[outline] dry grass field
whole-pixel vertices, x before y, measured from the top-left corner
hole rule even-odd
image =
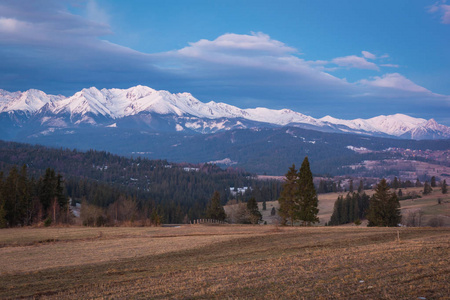
[[[299,299],[450,299],[450,228],[398,228],[326,227],[299,228],[295,227],[219,225],[186,225],[172,228],[28,228],[0,230],[0,298],[84,299],[88,298],[215,299],[240,298]]]

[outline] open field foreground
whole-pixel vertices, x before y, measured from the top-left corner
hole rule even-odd
[[[448,299],[450,292],[450,228],[398,228],[320,227],[309,228],[264,226],[219,226],[187,225],[173,228],[58,228],[12,229],[0,230],[0,298],[66,298],[75,299],[97,298],[208,299],[212,298],[323,299],[337,298],[344,299]]]

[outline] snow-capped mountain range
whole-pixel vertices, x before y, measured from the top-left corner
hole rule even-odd
[[[53,130],[86,126],[98,127],[141,128],[168,131],[183,131],[207,133],[240,128],[295,126],[322,131],[354,133],[368,135],[418,139],[450,139],[450,128],[439,124],[432,119],[427,120],[400,114],[376,117],[369,119],[342,120],[328,116],[318,119],[287,109],[275,110],[264,108],[241,109],[231,105],[213,102],[203,103],[188,93],[173,94],[167,91],[158,91],[145,86],[136,86],[128,89],[98,89],[94,87],[82,90],[69,97],[49,95],[41,91],[32,89],[24,92],[8,92],[0,89],[0,121],[4,134],[13,130],[26,129],[34,134],[47,133]]]

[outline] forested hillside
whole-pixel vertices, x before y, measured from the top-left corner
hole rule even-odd
[[[422,141],[381,138],[351,134],[328,133],[293,127],[282,128],[266,128],[238,129],[208,134],[191,134],[184,132],[170,133],[136,129],[106,128],[98,128],[95,132],[88,128],[83,128],[67,131],[56,131],[51,135],[42,135],[35,136],[30,132],[26,142],[43,144],[53,147],[67,147],[85,150],[93,149],[102,150],[125,156],[138,155],[152,159],[166,159],[173,162],[184,162],[201,163],[215,161],[220,162],[225,161],[234,167],[239,167],[253,173],[273,175],[283,175],[293,163],[300,163],[307,155],[311,162],[311,169],[314,174],[345,175],[356,171],[344,166],[353,165],[369,160],[399,159],[402,155],[383,151],[390,148],[400,148],[418,150],[446,150],[450,148],[450,140]],[[369,150],[365,153],[358,153],[351,149],[356,148],[365,148]]]
[[[15,165],[19,170],[23,165],[27,165],[27,177],[36,181],[45,174],[47,168],[53,169],[55,173],[62,175],[65,196],[72,198],[72,202],[80,202],[84,200],[88,203],[96,206],[106,208],[120,199],[130,199],[135,202],[139,211],[146,211],[150,214],[156,211],[165,223],[179,223],[186,219],[194,219],[204,216],[206,204],[212,196],[215,190],[220,192],[222,205],[232,197],[230,187],[251,187],[250,191],[239,197],[245,200],[253,196],[259,201],[267,201],[277,199],[280,189],[280,182],[272,181],[258,181],[251,174],[241,170],[231,168],[224,170],[214,165],[208,164],[195,165],[179,163],[175,164],[162,160],[135,159],[122,157],[105,152],[92,150],[85,152],[66,149],[53,149],[41,146],[33,146],[17,143],[0,141],[0,172],[3,172],[3,178],[7,178],[11,170]]]

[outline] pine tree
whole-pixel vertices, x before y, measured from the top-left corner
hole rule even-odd
[[[275,207],[272,207],[271,212],[271,216],[275,216],[276,215],[276,211]]]
[[[299,210],[298,201],[298,176],[294,163],[285,175],[285,182],[282,188],[281,194],[279,200],[279,214],[282,219],[282,223],[285,224],[289,220],[292,227],[294,222],[294,221],[298,219],[298,208]]]
[[[2,199],[0,199],[0,229],[2,228],[6,228],[7,226],[6,213],[5,206],[5,202],[2,201]]]
[[[354,189],[353,184],[353,179],[351,179],[349,185],[349,192],[352,193],[353,193]]]
[[[157,226],[161,225],[162,219],[160,215],[158,213],[156,209],[153,209],[152,213],[151,214],[151,221],[152,225]]]
[[[42,204],[44,211],[45,214],[47,211],[50,207],[55,195],[55,173],[53,169],[47,168],[44,176],[40,181],[40,191],[39,198]]]
[[[360,180],[358,189],[358,193],[362,193],[364,190],[363,180]]]
[[[329,225],[338,225],[342,224],[341,222],[342,218],[341,214],[343,203],[343,197],[341,194],[336,201],[335,201],[332,215],[329,222]]]
[[[220,193],[216,190],[213,195],[207,208],[206,215],[207,218],[216,220],[223,221],[225,220],[226,216],[223,206],[221,205],[220,198]]]
[[[68,202],[64,192],[64,182],[62,176],[63,175],[58,174],[56,177],[55,196],[57,199],[60,208],[65,209],[67,206]]]
[[[422,185],[418,177],[415,184],[415,187],[422,187]]]
[[[392,188],[396,190],[397,189],[399,188],[399,182],[397,177],[395,177],[392,183]]]
[[[431,187],[428,183],[427,180],[424,185],[424,187],[423,194],[426,195],[431,193],[432,192],[432,188]]]
[[[447,192],[447,187],[446,180],[443,180],[441,189],[442,193],[442,194],[446,194]]]
[[[5,214],[5,218],[9,227],[13,227],[20,224],[19,217],[19,206],[18,208],[19,203],[18,182],[19,174],[17,169],[14,165],[10,170],[8,175],[6,178],[3,189],[4,205]]]
[[[6,228],[7,226],[6,214],[4,197],[3,196],[3,172],[0,172],[0,229],[2,228]]]
[[[299,211],[299,218],[303,224],[310,225],[320,221],[317,215],[319,211],[318,208],[318,199],[316,191],[314,186],[312,172],[311,173],[308,157],[305,157],[298,174],[298,187]]]
[[[325,181],[321,179],[319,182],[318,193],[326,193],[327,191],[326,187],[326,183]]]
[[[359,219],[366,219],[368,210],[369,208],[370,197],[364,192],[362,194],[358,194],[357,196],[358,206],[358,215]]]
[[[369,212],[367,218],[369,222],[368,226],[386,226],[393,227],[398,226],[401,220],[400,205],[396,194],[389,191],[389,188],[385,179],[382,179],[377,186],[374,194],[370,200]]]
[[[247,210],[249,211],[250,215],[250,222],[253,224],[258,224],[259,221],[262,220],[262,216],[260,212],[259,213],[258,205],[255,198],[253,197],[252,197],[248,200],[247,205]]]
[[[32,200],[31,195],[30,186],[27,173],[27,166],[23,165],[18,177],[17,188],[18,196],[17,201],[19,222],[23,225],[31,225],[32,209]]]
[[[431,187],[436,187],[436,178],[437,177],[433,176],[431,178]]]

